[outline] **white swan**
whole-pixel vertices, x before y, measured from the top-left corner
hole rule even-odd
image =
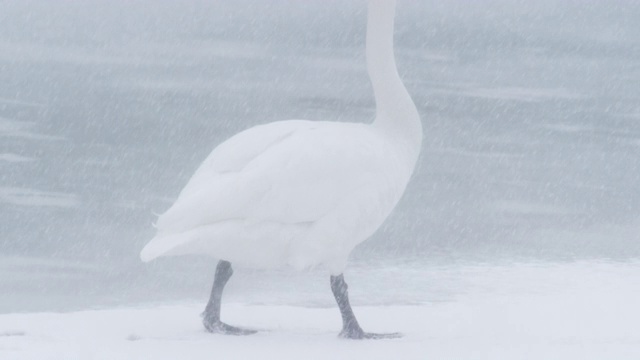
[[[254,332],[229,326],[220,321],[220,300],[223,288],[232,273],[231,263],[251,267],[270,267],[287,265],[298,269],[321,265],[331,271],[331,286],[344,320],[341,336],[351,338],[373,338],[394,336],[398,334],[372,334],[363,332],[354,316],[348,301],[347,287],[342,275],[349,255],[353,248],[376,231],[400,199],[411,176],[421,148],[422,128],[417,110],[397,72],[393,51],[393,29],[396,0],[369,0],[366,48],[367,68],[374,89],[377,113],[372,124],[345,123],[295,120],[276,122],[251,128],[236,135],[215,148],[189,181],[172,207],[157,220],[157,234],[142,250],[141,257],[144,262],[162,256],[186,254],[208,254],[222,260],[218,264],[211,297],[204,313],[204,325],[210,332],[245,334]]]

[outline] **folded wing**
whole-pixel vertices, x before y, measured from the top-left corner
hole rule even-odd
[[[371,186],[372,182],[385,182],[396,178],[387,174],[394,161],[384,150],[386,146],[380,137],[369,131],[369,127],[361,124],[341,124],[325,122],[297,121],[282,121],[252,128],[236,135],[215,149],[196,172],[172,207],[157,220],[158,233],[178,233],[228,220],[238,219],[253,222],[275,222],[287,224],[313,222],[320,219],[359,189]],[[384,189],[384,183],[374,187]]]

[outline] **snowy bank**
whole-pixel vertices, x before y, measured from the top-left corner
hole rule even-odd
[[[267,304],[260,305],[234,302],[223,306],[223,319],[232,324],[261,329],[259,334],[246,337],[234,337],[207,334],[203,329],[199,317],[203,304],[190,303],[158,306],[145,306],[64,313],[19,313],[0,315],[0,359],[7,359],[257,359],[595,359],[640,359],[640,281],[640,265],[636,263],[605,264],[601,263],[576,263],[572,264],[541,266],[521,265],[493,267],[470,267],[459,271],[468,281],[468,291],[460,293],[452,300],[414,305],[356,306],[355,310],[364,328],[369,331],[401,331],[405,337],[396,340],[352,341],[336,338],[340,325],[339,311],[332,307],[311,307]],[[442,272],[441,282],[450,281],[451,272]]]

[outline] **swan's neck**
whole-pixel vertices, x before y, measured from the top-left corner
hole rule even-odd
[[[394,56],[393,45],[394,21],[396,0],[369,0],[367,30],[366,53],[368,73],[372,83],[376,104],[376,116],[373,125],[389,134],[402,143],[402,147],[409,152],[414,163],[420,151],[422,137],[422,129],[420,119],[416,108],[398,74]]]

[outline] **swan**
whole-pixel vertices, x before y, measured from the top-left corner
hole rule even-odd
[[[403,194],[412,174],[421,149],[422,127],[417,109],[398,75],[393,50],[393,34],[396,0],[369,0],[367,16],[366,59],[368,72],[375,96],[376,114],[372,123],[342,123],[325,121],[289,120],[256,126],[235,135],[216,147],[195,172],[175,202],[156,222],[157,234],[141,251],[141,259],[146,262],[159,257],[189,254],[205,254],[219,259],[210,298],[202,315],[205,328],[212,333],[247,335],[257,331],[230,326],[220,320],[221,297],[225,285],[233,273],[232,264],[252,268],[288,267],[299,269],[321,266],[330,271],[330,286],[342,316],[343,326],[339,336],[353,339],[398,337],[398,333],[380,334],[364,332],[358,323],[349,302],[347,287],[343,274],[350,252],[375,232],[391,212]]]

